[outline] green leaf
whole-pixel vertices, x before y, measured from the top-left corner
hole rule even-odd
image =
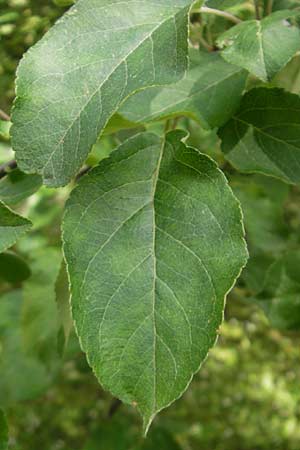
[[[16,214],[8,208],[0,201],[0,252],[2,252],[13,245],[17,240],[21,236],[30,229],[32,225],[30,221]]]
[[[120,109],[119,113],[128,120],[137,123],[142,123],[182,115],[190,116],[206,128],[218,127],[226,122],[232,115],[238,107],[245,85],[247,75],[246,71],[227,63],[216,53],[208,53],[190,50],[191,67],[184,79],[175,84],[165,87],[155,87],[149,88],[130,97]]]
[[[56,282],[55,286],[56,300],[58,311],[59,318],[61,325],[61,329],[59,330],[59,353],[63,354],[66,348],[73,325],[70,306],[70,298],[69,283],[67,271],[65,262],[63,261],[61,265],[59,273]],[[63,334],[61,336],[61,330]]]
[[[243,2],[245,0],[206,0],[205,3],[206,6],[212,8],[223,9],[227,9]]]
[[[29,267],[25,260],[17,254],[10,252],[0,253],[0,281],[3,280],[10,283],[19,283],[24,281],[30,276],[31,272]]]
[[[160,2],[153,0],[138,1],[132,0],[119,6],[117,0],[79,0],[56,24],[37,45],[30,50],[19,66],[16,87],[17,96],[12,117],[13,126],[11,130],[12,142],[19,168],[26,173],[38,173],[42,175],[45,184],[53,187],[64,185],[75,175],[87,156],[89,151],[111,116],[115,113],[123,100],[139,89],[152,85],[158,85],[176,82],[184,75],[187,65],[187,53],[188,13],[192,0],[167,0]]]
[[[277,72],[284,67],[300,48],[300,31],[297,27],[290,24],[286,19],[299,15],[299,12],[288,11],[278,11],[266,17],[262,20],[248,20],[231,28],[220,36],[217,41],[220,48],[226,47],[221,54],[225,60],[231,63],[244,68],[262,80],[265,81],[272,79]]]
[[[56,302],[55,287],[56,280],[61,266],[61,252],[55,248],[47,247],[31,253],[32,261],[31,265],[32,275],[28,281],[24,285],[24,301],[22,311],[22,319],[24,346],[28,354],[37,356],[46,363],[49,363],[58,356],[57,349],[57,339],[60,321]]]
[[[0,409],[0,450],[7,450],[8,446],[8,427],[6,419],[4,412]]]
[[[249,172],[258,172],[279,178],[288,183],[300,183],[300,97],[294,94],[288,93],[280,89],[257,88],[248,92],[243,98],[239,111],[220,129],[219,134],[222,140],[222,149],[227,160],[240,171]]]
[[[4,139],[8,140],[10,136],[10,132],[11,122],[7,121],[0,120],[0,137],[4,138]]]
[[[300,251],[296,250],[288,253],[272,264],[267,273],[263,293],[259,295],[261,299],[259,303],[263,308],[272,326],[284,330],[300,330],[300,303],[299,299],[300,295]]]
[[[224,297],[231,288],[247,258],[240,207],[227,184],[226,179],[211,159],[182,143],[183,131],[176,131],[168,134],[165,142],[151,132],[137,135],[128,140],[80,181],[67,204],[63,227],[64,250],[71,283],[73,317],[82,346],[95,373],[103,386],[125,402],[135,404],[144,418],[144,430],[147,430],[156,413],[170,404],[184,392],[215,341],[223,315]]]
[[[28,175],[17,169],[10,172],[4,177],[0,180],[0,200],[8,204],[15,204],[21,201],[30,196],[34,193],[40,188],[42,184],[42,178],[38,175]]]
[[[48,387],[51,380],[51,376],[48,370],[36,359],[26,354],[23,347],[23,338],[21,330],[21,323],[22,291],[18,290],[0,295],[0,371],[1,375],[0,380],[0,406],[6,407],[16,402],[33,398],[42,393]]]

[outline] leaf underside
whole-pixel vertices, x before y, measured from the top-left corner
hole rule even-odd
[[[103,387],[125,402],[137,405],[143,417],[145,432],[156,413],[171,403],[183,393],[214,343],[222,320],[225,296],[232,286],[247,258],[240,208],[223,175],[212,160],[182,143],[183,132],[177,131],[168,134],[165,142],[151,133],[140,134],[127,141],[107,159],[82,179],[67,203],[63,226],[64,249],[71,283],[73,316],[82,347],[87,354],[89,362]]]
[[[137,90],[152,85],[161,85],[176,82],[185,74],[187,63],[188,11],[192,0],[166,0],[162,2],[155,0],[131,0],[124,2],[117,0],[79,0],[55,25],[38,44],[31,48],[20,64],[17,75],[16,90],[17,95],[12,116],[13,125],[11,130],[12,142],[19,168],[26,173],[37,173],[42,175],[45,184],[56,187],[67,184],[84,162],[90,149],[110,118],[116,111],[124,99]]]

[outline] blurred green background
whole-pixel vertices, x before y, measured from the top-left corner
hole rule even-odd
[[[24,202],[12,196],[7,184],[0,183],[0,194],[12,208],[29,217],[34,223],[34,229],[13,248],[13,257],[19,258],[21,275],[11,280],[5,274],[7,260],[0,262],[0,404],[6,410],[10,431],[10,448],[17,450],[174,450],[300,450],[300,336],[298,332],[300,321],[300,267],[294,264],[292,273],[288,270],[289,262],[285,260],[287,249],[292,250],[295,260],[299,262],[300,196],[299,190],[262,176],[237,174],[223,159],[215,131],[204,131],[188,119],[180,119],[179,125],[190,132],[190,143],[216,159],[225,172],[242,205],[250,254],[250,261],[239,282],[229,296],[219,340],[184,396],[157,417],[146,441],[141,436],[140,418],[134,408],[117,404],[109,394],[102,391],[86,362],[73,330],[66,345],[61,319],[65,312],[68,294],[62,268],[59,283],[54,284],[61,266],[60,225],[64,203],[72,186],[57,190],[38,188],[40,182],[37,178],[25,187],[35,193]],[[23,53],[44,34],[51,25],[64,11],[68,0],[0,0],[0,108],[9,113],[14,96],[14,80],[16,67]],[[300,94],[299,57],[295,57],[273,83]],[[94,147],[89,163],[94,164],[104,157],[132,131],[127,131],[104,137]],[[13,156],[7,134],[3,133],[0,139],[0,163],[10,160]],[[213,33],[221,27],[223,19],[209,19],[203,24]]]

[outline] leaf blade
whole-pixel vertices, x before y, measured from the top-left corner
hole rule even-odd
[[[190,0],[169,1],[162,3],[151,0],[140,2],[133,0],[124,4],[120,10],[116,8],[118,1],[79,0],[25,57],[19,66],[16,86],[17,96],[12,115],[12,143],[20,169],[27,173],[38,173],[42,175],[45,184],[55,187],[66,184],[76,173],[86,158],[89,151],[107,122],[123,100],[133,92],[149,85],[164,84],[178,80],[184,74],[187,64],[187,25]],[[101,39],[94,39],[98,34]]]
[[[256,88],[245,94],[239,110],[232,119],[219,130],[219,135],[222,141],[222,150],[229,162],[239,170],[246,172],[257,172],[276,177],[292,185],[300,182],[300,148],[299,144],[300,128],[300,121],[297,113],[300,109],[300,101],[299,96],[286,92],[281,89]]]
[[[144,418],[144,428],[146,432],[156,413],[171,403],[182,394],[216,339],[218,326],[222,320],[224,298],[245,262],[246,255],[240,209],[223,176],[209,158],[181,143],[182,131],[168,134],[166,142],[149,133],[138,135],[129,140],[81,181],[68,202],[63,223],[64,250],[71,284],[73,316],[82,347],[87,354],[89,362],[102,385],[126,403],[136,403]],[[220,259],[219,254],[230,256],[225,267]],[[206,242],[214,242],[208,250]],[[220,238],[220,226],[224,234]],[[205,203],[209,197],[209,208]]]
[[[32,223],[28,220],[16,214],[11,210],[7,207],[0,200],[0,253],[6,250],[14,244],[17,240],[20,237],[31,228]]]

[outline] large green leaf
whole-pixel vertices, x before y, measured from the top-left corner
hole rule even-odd
[[[219,132],[222,142],[222,149],[227,159],[239,170],[247,172],[258,172],[277,177],[288,183],[300,183],[300,97],[294,94],[288,93],[280,89],[257,88],[250,91],[244,96],[239,110],[233,117]]]
[[[21,201],[30,196],[34,193],[40,188],[42,184],[42,178],[38,175],[29,175],[24,173],[17,169],[10,172],[4,177],[0,180],[0,200],[8,204],[15,204]]]
[[[109,119],[124,99],[137,90],[152,85],[158,85],[176,82],[184,75],[187,65],[187,51],[188,13],[192,0],[166,0],[162,2],[155,0],[132,0],[120,4],[118,0],[79,0],[25,57],[19,67],[16,87],[17,95],[12,117],[13,125],[11,131],[12,141],[19,167],[24,172],[42,174],[45,184],[52,186],[60,186],[66,184],[76,173],[86,158],[89,151]]]
[[[30,229],[31,225],[30,221],[16,214],[8,208],[0,201],[0,252],[2,252],[13,245],[17,240],[21,236]]]
[[[224,177],[210,158],[182,144],[183,132],[177,130],[167,135],[166,141],[151,133],[140,134],[128,140],[80,181],[67,204],[63,226],[64,248],[71,284],[73,316],[82,346],[95,373],[103,386],[125,402],[137,405],[144,419],[144,427],[146,431],[156,413],[171,403],[183,393],[214,343],[223,316],[224,298],[231,288],[247,258],[240,208]]]
[[[261,20],[249,20],[235,26],[228,30],[218,38],[218,45],[221,47],[227,47],[223,50],[222,55],[226,61],[244,68],[264,81],[270,80],[280,69],[284,67],[300,48],[300,30],[295,26],[291,25],[285,20],[300,13],[286,10],[276,12]]]
[[[0,450],[7,450],[8,444],[8,427],[6,419],[4,412],[0,409]]]
[[[214,128],[224,124],[232,115],[238,107],[245,84],[247,72],[226,62],[216,53],[207,53],[191,50],[190,54],[191,66],[185,78],[177,83],[166,87],[155,87],[149,88],[130,97],[122,106],[119,113],[128,120],[137,123],[141,123],[181,115],[187,115],[195,119],[206,128]]]

